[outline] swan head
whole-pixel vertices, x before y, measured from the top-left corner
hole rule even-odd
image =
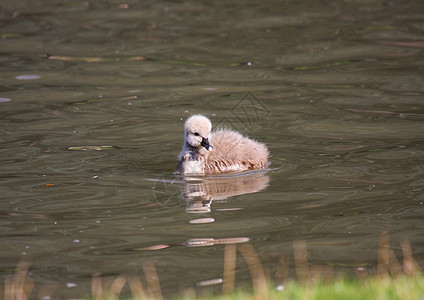
[[[202,115],[193,115],[186,120],[184,128],[185,128],[185,143],[194,148],[202,149],[202,147],[208,151],[212,151],[212,146],[210,145],[211,137],[211,133],[212,125],[210,120],[206,117]]]

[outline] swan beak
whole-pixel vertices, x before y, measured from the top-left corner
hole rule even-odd
[[[209,142],[208,138],[202,138],[201,146],[203,146],[206,150],[211,151],[212,151],[213,147],[209,144]]]

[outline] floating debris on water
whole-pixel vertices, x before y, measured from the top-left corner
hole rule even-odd
[[[185,242],[185,245],[189,247],[197,247],[206,246],[210,246],[214,245],[214,241],[216,241],[212,238],[197,238],[193,239],[190,239]]]
[[[97,151],[107,150],[114,149],[115,147],[110,145],[107,145],[103,146],[74,146],[66,148],[69,150],[76,151],[88,151],[92,150]]]
[[[249,241],[250,239],[247,237],[236,237],[234,238],[224,238],[220,239],[206,238],[200,238],[190,239],[185,242],[185,245],[189,247],[195,247],[210,246],[218,244],[231,244],[244,243]]]
[[[21,80],[33,80],[38,79],[42,76],[38,75],[33,74],[35,75],[30,74],[32,75],[19,75],[15,77],[16,79]]]
[[[141,248],[133,249],[137,251],[144,250],[152,251],[164,249],[170,247],[170,245],[166,244],[158,244],[160,245],[155,245]]]
[[[68,282],[70,283],[66,283],[66,285],[69,289],[70,288],[78,286],[76,283]]]
[[[223,279],[221,278],[214,278],[216,279],[212,279],[203,281],[197,283],[196,285],[200,287],[209,286],[223,283]]]
[[[215,222],[215,219],[213,218],[200,218],[198,219],[194,219],[189,221],[189,223],[194,224],[202,224]]]
[[[241,210],[244,208],[239,208],[235,207],[233,208],[217,208],[216,211],[234,211]]]

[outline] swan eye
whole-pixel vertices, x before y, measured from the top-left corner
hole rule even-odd
[[[199,136],[199,133],[197,132],[194,133],[195,136]]]

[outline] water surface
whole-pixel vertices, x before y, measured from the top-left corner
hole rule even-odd
[[[294,278],[293,242],[306,240],[309,266],[334,266],[334,272],[376,271],[379,234],[389,232],[391,249],[401,259],[400,244],[409,239],[415,259],[420,262],[424,257],[424,111],[423,92],[424,5],[419,1],[323,1],[202,2],[130,1],[13,1],[0,3],[0,79],[1,223],[0,274],[3,280],[13,275],[15,267],[24,256],[31,262],[29,277],[35,281],[34,296],[41,287],[52,286],[50,294],[56,297],[82,297],[90,294],[91,277],[114,278],[121,274],[144,278],[143,263],[154,262],[164,295],[174,295],[189,287],[204,291],[198,282],[222,278],[225,238],[248,238],[229,242],[249,240],[271,278],[276,278],[279,258],[284,257],[288,260],[288,276]],[[267,144],[271,153],[272,170],[228,178],[188,181],[173,175],[182,141],[184,120],[194,112],[209,116],[214,125],[230,127]],[[249,285],[250,279],[247,264],[238,256],[236,284]],[[193,247],[193,239],[215,239],[202,247]],[[221,290],[220,280],[212,289]]]

